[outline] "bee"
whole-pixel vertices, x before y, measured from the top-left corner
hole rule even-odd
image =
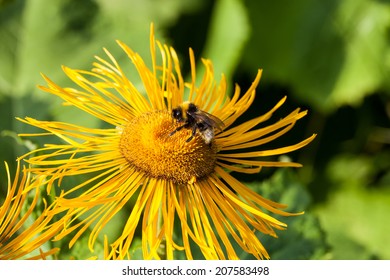
[[[214,138],[215,128],[219,131],[223,131],[224,124],[219,118],[199,109],[196,105],[188,101],[187,101],[172,110],[172,118],[176,120],[179,123],[184,123],[169,134],[170,136],[174,135],[178,131],[184,128],[188,129],[191,128],[192,132],[191,136],[185,142],[190,142],[195,136],[198,130],[201,137],[202,137],[206,144],[210,144]]]

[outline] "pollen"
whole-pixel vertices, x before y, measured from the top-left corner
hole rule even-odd
[[[119,145],[121,153],[125,157],[129,164],[150,177],[163,179],[171,181],[177,184],[185,184],[200,180],[213,172],[215,168],[217,152],[217,146],[214,139],[207,145],[198,133],[191,141],[187,142],[192,132],[191,128],[187,129],[182,129],[171,136],[170,133],[174,131],[180,125],[173,119],[168,111],[155,111],[144,113],[131,120],[123,130]]]

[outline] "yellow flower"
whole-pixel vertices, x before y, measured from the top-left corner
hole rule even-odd
[[[125,207],[131,207],[131,211],[118,237],[110,242],[105,238],[106,250],[105,257],[109,259],[130,258],[130,248],[135,237],[137,227],[141,227],[142,251],[144,259],[175,259],[175,251],[184,251],[188,259],[193,259],[193,250],[199,250],[206,259],[238,259],[235,244],[259,259],[270,257],[256,235],[258,231],[276,237],[275,229],[284,229],[286,225],[268,214],[273,213],[284,216],[297,215],[282,211],[286,206],[266,199],[253,191],[229,174],[233,171],[251,174],[259,172],[263,166],[301,166],[297,163],[266,161],[259,158],[287,153],[299,149],[312,141],[315,135],[299,143],[290,146],[261,151],[261,145],[271,142],[291,129],[298,120],[307,114],[298,109],[273,124],[262,127],[257,126],[268,119],[284,103],[285,97],[265,114],[237,126],[232,125],[252,104],[261,74],[260,69],[250,88],[240,98],[240,89],[237,85],[231,98],[226,97],[226,82],[223,76],[219,84],[215,81],[212,64],[209,60],[202,60],[206,70],[200,85],[196,85],[195,57],[190,49],[191,77],[189,82],[184,82],[175,50],[155,40],[152,26],[150,40],[152,67],[148,68],[143,59],[122,42],[117,42],[128,56],[138,72],[143,88],[138,88],[109,52],[105,51],[111,62],[98,58],[92,71],[74,70],[63,66],[64,71],[79,88],[62,88],[44,76],[49,86],[40,88],[62,98],[67,105],[72,105],[106,122],[112,128],[96,129],[60,122],[37,120],[25,117],[24,122],[42,129],[62,139],[65,143],[48,145],[36,151],[27,160],[33,167],[29,170],[39,175],[50,176],[49,187],[56,183],[60,184],[65,177],[88,174],[91,178],[78,185],[68,188],[57,199],[57,212],[66,211],[66,229],[55,238],[60,239],[74,231],[74,235],[69,245],[73,246],[77,239],[90,227],[89,247],[93,251],[95,241],[110,220]],[[207,144],[198,129],[194,138],[189,140],[193,130],[189,127],[177,130],[183,123],[175,121],[171,115],[172,110],[186,100],[190,101],[204,111],[222,120],[225,126],[223,131],[219,133]],[[156,52],[160,52],[161,58],[156,57]]]
[[[29,255],[28,259],[43,259],[58,252],[59,248],[53,248],[45,252],[40,248],[57,233],[62,229],[61,223],[56,223],[50,224],[52,217],[50,207],[44,209],[42,213],[32,223],[31,221],[36,213],[40,192],[39,187],[45,183],[42,177],[33,179],[31,175],[23,171],[23,176],[19,178],[20,168],[19,160],[14,181],[12,183],[7,163],[6,168],[8,176],[8,190],[4,202],[0,208],[0,259],[17,259],[24,258]],[[24,209],[26,203],[28,208]],[[33,201],[29,201],[31,197]],[[39,252],[34,252],[39,249]]]

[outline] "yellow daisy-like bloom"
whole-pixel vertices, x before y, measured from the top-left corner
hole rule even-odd
[[[23,175],[20,179],[20,164],[18,163],[15,179],[11,182],[9,169],[6,163],[6,167],[8,178],[8,190],[4,201],[0,208],[0,260],[20,259],[32,254],[35,250],[40,249],[37,255],[28,257],[28,259],[43,259],[58,252],[59,248],[53,248],[45,252],[41,251],[41,246],[49,240],[62,229],[62,223],[59,222],[51,224],[52,218],[50,207],[44,209],[41,215],[32,222],[30,221],[33,217],[39,197],[39,187],[43,185],[44,181],[42,177],[33,179],[31,175],[23,171]],[[23,208],[28,201],[27,210]],[[30,196],[33,201],[29,201]]]
[[[268,214],[273,213],[284,216],[297,215],[282,211],[286,206],[266,199],[253,191],[229,174],[229,172],[256,173],[264,166],[301,166],[297,163],[261,161],[261,157],[284,154],[299,149],[312,141],[315,135],[297,144],[271,150],[261,150],[261,145],[268,143],[289,131],[299,119],[307,114],[298,109],[273,124],[263,127],[257,126],[268,119],[285,102],[284,98],[265,114],[236,126],[231,125],[251,106],[261,74],[259,70],[251,87],[240,98],[240,89],[237,85],[231,99],[226,96],[226,82],[223,76],[219,84],[215,82],[212,64],[209,60],[202,60],[206,70],[200,85],[196,86],[196,72],[194,55],[190,49],[191,79],[187,84],[183,80],[177,55],[174,49],[156,41],[151,27],[151,49],[152,67],[148,68],[141,57],[122,42],[117,42],[128,56],[138,72],[144,88],[139,90],[109,52],[105,51],[111,62],[98,58],[92,71],[75,70],[64,67],[64,71],[80,89],[62,88],[44,76],[49,86],[40,88],[64,99],[67,105],[72,105],[108,123],[112,127],[103,129],[89,128],[62,122],[44,121],[27,118],[21,121],[45,130],[48,134],[60,137],[66,144],[49,144],[35,152],[27,161],[34,167],[29,170],[40,175],[50,176],[49,187],[56,182],[61,183],[63,177],[90,174],[90,179],[63,192],[57,199],[57,212],[66,211],[66,228],[55,238],[59,239],[75,231],[70,246],[90,227],[89,248],[93,250],[96,239],[109,221],[126,206],[131,206],[131,211],[118,238],[110,242],[106,239],[105,258],[110,259],[130,258],[129,252],[137,227],[141,225],[143,258],[148,259],[175,259],[175,251],[185,251],[187,259],[193,259],[193,249],[197,247],[206,259],[238,259],[234,244],[259,259],[270,257],[256,235],[257,231],[276,237],[275,229],[283,229],[287,226]],[[174,120],[170,113],[185,100],[191,101],[202,110],[222,120],[226,127],[207,144],[198,129],[194,138],[188,141],[192,133],[192,128],[177,129],[184,124]],[[156,52],[160,53],[162,59],[156,57]]]

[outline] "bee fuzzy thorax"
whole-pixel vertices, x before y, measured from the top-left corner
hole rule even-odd
[[[172,118],[183,125],[178,127],[170,133],[170,136],[183,129],[191,129],[192,133],[190,137],[185,142],[189,142],[195,137],[196,133],[200,134],[206,144],[210,144],[214,138],[215,133],[214,131],[215,129],[222,130],[224,125],[222,121],[217,117],[199,109],[194,103],[187,101],[181,104],[177,107],[172,110]]]

